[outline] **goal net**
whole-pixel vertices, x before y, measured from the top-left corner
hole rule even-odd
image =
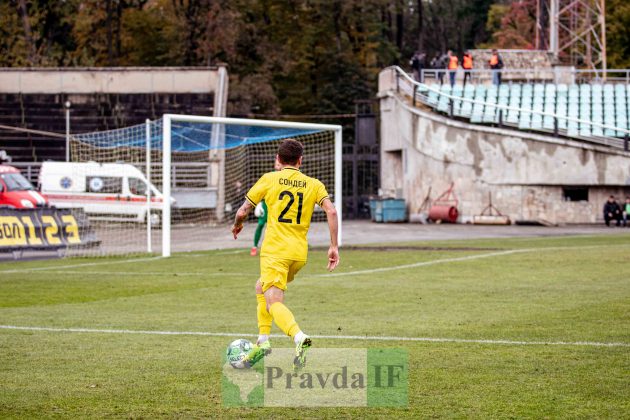
[[[40,177],[54,178],[51,174],[56,171],[71,181],[65,195],[53,194],[52,204],[58,207],[78,208],[84,211],[99,241],[99,246],[69,249],[68,255],[120,255],[152,253],[168,256],[173,252],[180,252],[221,248],[234,245],[229,227],[248,190],[262,174],[272,171],[278,146],[283,139],[294,138],[304,143],[303,173],[323,181],[336,207],[341,221],[341,126],[272,121],[193,116],[165,115],[162,119],[121,129],[77,135],[71,140],[71,162],[52,165]],[[326,222],[325,213],[317,207],[311,222]],[[247,241],[254,231],[252,226],[239,244],[248,249],[252,244]],[[54,179],[52,185],[60,184]],[[251,221],[256,220],[252,212]]]

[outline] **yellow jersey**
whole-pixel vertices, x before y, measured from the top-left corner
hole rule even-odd
[[[297,169],[292,167],[286,167],[280,171],[265,173],[247,193],[246,199],[255,207],[263,198],[268,208],[267,228],[262,246],[260,255],[288,259],[296,261],[306,261],[308,248],[307,235],[315,204],[321,205],[328,196],[325,186],[319,180],[306,176]]]

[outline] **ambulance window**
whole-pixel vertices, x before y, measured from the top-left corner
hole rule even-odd
[[[98,176],[94,177],[86,177],[88,192],[96,193],[117,194],[122,194],[122,177],[103,177]]]
[[[130,178],[128,179],[129,185],[129,189],[132,195],[146,195],[146,182],[138,178]]]

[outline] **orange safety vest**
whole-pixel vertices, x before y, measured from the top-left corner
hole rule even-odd
[[[454,56],[454,55],[450,57],[448,67],[449,70],[456,70],[458,66],[458,60],[457,56]]]
[[[498,59],[498,55],[494,55],[494,53],[491,57],[490,61],[490,65],[492,66],[496,66],[497,65],[499,61]]]
[[[463,60],[463,66],[461,66],[465,69],[472,69],[473,67],[473,61],[472,56],[468,55],[464,55]]]

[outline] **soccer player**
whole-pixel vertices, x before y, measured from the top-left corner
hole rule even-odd
[[[293,363],[297,371],[304,366],[306,351],[312,346],[312,341],[299,327],[292,313],[283,303],[287,284],[292,281],[300,269],[306,264],[308,247],[307,236],[315,204],[319,205],[325,211],[329,228],[331,241],[328,252],[328,270],[333,271],[339,262],[338,244],[337,240],[338,230],[337,211],[329,198],[325,187],[319,180],[307,176],[300,172],[303,156],[303,145],[294,139],[286,139],[280,144],[276,157],[276,165],[277,171],[264,174],[248,192],[244,203],[238,210],[231,230],[235,239],[243,228],[243,223],[250,211],[264,198],[268,208],[268,223],[267,230],[260,253],[260,277],[256,283],[257,313],[259,336],[255,346],[247,356],[246,361],[250,366],[256,363],[272,350],[269,338],[272,321],[286,334],[293,338],[296,348],[296,356]]]

